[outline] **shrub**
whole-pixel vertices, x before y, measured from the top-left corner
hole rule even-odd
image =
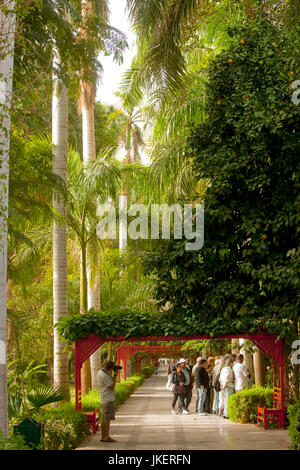
[[[137,382],[137,386],[143,385],[142,384],[144,381],[144,375],[141,373],[135,373],[134,375],[129,378],[132,379]]]
[[[258,404],[269,407],[273,407],[273,401],[274,393],[272,388],[257,386],[251,387],[253,388],[243,390],[230,396],[228,400],[228,418],[232,421],[244,423],[257,423],[257,410]]]
[[[5,438],[1,432],[0,430],[0,450],[31,450],[31,448],[27,446],[23,437],[23,436],[19,435],[15,435],[13,434],[8,437],[10,438]]]
[[[299,437],[299,434],[296,428],[298,424],[298,418],[300,414],[300,400],[298,400],[295,404],[291,405],[288,406],[288,410],[287,411],[289,424],[288,428],[290,437],[292,438],[292,448],[297,449]]]
[[[138,386],[139,386],[143,383],[144,377],[142,374],[138,376],[137,375],[133,375],[126,379],[124,382],[129,385],[130,384],[133,392]]]
[[[154,370],[153,366],[145,366],[142,370],[141,372],[144,374],[145,378],[149,378],[154,372]]]
[[[40,421],[44,423],[44,448],[48,450],[67,450],[76,448],[86,437],[90,432],[86,422],[86,418],[84,414],[75,410],[74,408],[74,404],[70,403],[65,403],[56,408],[50,409],[41,413]]]
[[[82,396],[82,411],[93,411],[97,408],[100,414],[101,410],[101,404],[98,389],[94,389],[90,391],[84,396]]]
[[[119,406],[125,402],[126,400],[130,395],[130,391],[129,384],[124,381],[120,381],[122,382],[116,384],[115,389],[115,405],[116,407]]]

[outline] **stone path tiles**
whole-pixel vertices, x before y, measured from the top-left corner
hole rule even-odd
[[[106,443],[100,442],[100,431],[88,438],[77,450],[154,450],[286,450],[290,449],[290,440],[287,430],[269,430],[265,431],[253,424],[237,424],[210,414],[202,417],[195,413],[195,391],[193,391],[193,399],[189,408],[191,412],[189,415],[171,415],[171,409],[172,393],[165,388],[167,378],[165,368],[161,367],[157,376],[154,375],[145,381],[116,412],[116,420],[111,422],[111,436],[119,442],[113,443]]]

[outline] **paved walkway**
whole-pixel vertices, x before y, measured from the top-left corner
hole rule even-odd
[[[116,412],[116,420],[111,422],[111,436],[119,442],[113,443],[106,443],[100,442],[100,431],[89,437],[77,450],[146,450],[237,450],[288,450],[290,446],[290,439],[286,430],[269,430],[265,431],[253,424],[237,424],[211,414],[204,416],[198,416],[195,412],[194,396],[189,408],[191,412],[189,415],[171,415],[171,408],[172,393],[165,388],[167,378],[165,368],[161,367],[157,376],[152,376],[144,382]]]

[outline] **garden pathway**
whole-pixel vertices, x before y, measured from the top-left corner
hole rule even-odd
[[[195,395],[189,408],[191,412],[189,415],[172,415],[170,411],[172,395],[165,387],[166,381],[166,369],[161,366],[157,376],[153,375],[142,384],[116,412],[116,420],[111,422],[111,436],[119,442],[113,443],[100,442],[100,430],[82,443],[78,450],[146,450],[253,450],[286,450],[290,448],[290,439],[288,435],[288,431],[275,429],[265,431],[253,424],[237,424],[211,414],[201,417],[194,412],[195,406]]]

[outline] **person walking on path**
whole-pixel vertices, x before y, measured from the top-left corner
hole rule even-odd
[[[197,370],[200,366],[200,362],[202,358],[200,357],[198,357],[196,361],[196,364],[193,366],[192,371],[193,383],[195,383],[196,394],[195,407],[195,411],[197,414],[198,410],[199,400],[199,395],[197,390],[196,381],[196,372]]]
[[[224,404],[223,417],[224,419],[228,419],[227,411],[228,403],[228,397],[234,393],[234,388],[235,380],[233,368],[234,360],[232,357],[227,357],[225,360],[225,365],[222,369],[220,375],[220,379],[221,389],[223,390],[224,394]]]
[[[159,363],[157,359],[155,360],[153,366],[154,364],[154,374],[157,375],[158,373]]]
[[[175,406],[178,399],[179,397],[184,405],[185,401],[185,397],[186,391],[184,384],[185,385],[186,378],[182,371],[182,363],[178,363],[176,371],[172,372],[172,378],[171,380],[174,385],[173,393],[172,410],[172,414],[177,414],[175,407]],[[183,411],[184,414],[188,414],[188,413],[184,408]]]
[[[192,370],[192,374],[195,378],[196,374],[196,369],[200,366],[200,362],[202,358],[200,357],[198,357],[196,361],[196,363],[193,367]]]
[[[183,414],[189,413],[188,407],[189,407],[192,397],[192,391],[191,384],[192,386],[191,373],[190,369],[187,365],[187,361],[183,358],[178,362],[182,365],[181,371],[185,376],[185,382],[184,386],[186,391],[183,397],[181,397],[180,398],[178,404],[178,409],[179,413],[183,413],[183,409],[187,411]],[[184,401],[182,401],[182,398],[183,398]]]
[[[215,364],[215,360],[214,357],[210,357],[207,359],[207,363],[206,370],[208,374],[209,378],[209,385],[207,391],[205,400],[204,407],[205,412],[210,413],[212,413],[213,404],[213,400],[214,394],[213,396],[212,376],[212,371]]]
[[[172,359],[171,363],[169,360],[167,368],[167,373],[169,376],[172,372],[176,371],[176,364],[174,359]]]
[[[209,385],[209,378],[208,374],[206,370],[207,362],[205,359],[201,359],[200,362],[200,366],[196,371],[196,387],[199,395],[198,414],[203,416],[207,414],[204,411],[204,404],[207,392]]]
[[[101,432],[101,442],[118,442],[110,437],[110,421],[115,419],[115,411],[114,407],[115,393],[115,386],[116,380],[118,373],[116,369],[115,370],[116,364],[112,361],[107,361],[104,367],[98,371],[97,376],[97,384],[99,392],[102,409]]]
[[[235,391],[238,392],[242,390],[248,386],[250,375],[248,370],[244,364],[243,365],[244,359],[244,355],[240,353],[237,357],[237,361],[234,363],[233,368],[234,373],[235,377]]]

